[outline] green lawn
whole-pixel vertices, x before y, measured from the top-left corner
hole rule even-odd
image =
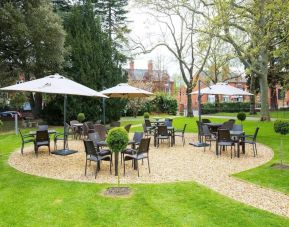
[[[278,111],[274,111],[270,112],[270,116],[273,118],[282,119],[289,119],[289,111],[287,110],[280,110]],[[207,115],[218,116],[231,116],[236,117],[237,113],[231,113],[223,112],[219,112],[221,113],[209,114]],[[250,113],[248,112],[245,114],[250,117],[254,117],[259,118],[260,116],[260,112],[257,112],[256,115],[250,115]]]
[[[158,184],[148,185],[143,184],[137,185],[130,185],[136,193],[130,198],[121,199],[105,198],[98,194],[109,185],[103,184],[94,184],[53,180],[32,176],[18,172],[7,164],[8,155],[20,145],[20,138],[11,134],[0,135],[0,226],[88,226],[97,225],[106,226],[110,225],[129,226],[181,225],[210,226],[289,226],[289,220],[229,199],[193,182],[183,183]],[[272,143],[273,150],[278,146],[278,137],[271,134],[271,123],[263,123],[248,121],[245,125],[245,131],[252,132],[257,123],[261,128],[259,141],[268,144]],[[259,173],[263,171],[265,175],[271,174],[266,166],[243,173],[239,177],[268,186],[266,182],[267,177],[261,177]],[[282,170],[274,177],[270,178],[273,187],[285,191],[289,179]],[[181,127],[186,121],[189,131],[196,131],[195,119],[181,117],[174,120],[175,127]],[[140,124],[143,119],[138,119],[133,124]],[[279,186],[274,182],[283,181]],[[220,118],[214,121],[222,121]],[[289,157],[286,153],[286,161]],[[132,129],[138,130],[138,127]]]

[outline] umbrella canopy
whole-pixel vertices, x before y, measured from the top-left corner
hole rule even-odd
[[[54,74],[54,75],[47,76],[43,78],[37,79],[14,85],[2,88],[0,88],[0,90],[7,91],[19,91],[36,92],[45,93],[58,94],[73,95],[88,96],[101,97],[108,98],[108,97],[99,92],[98,92],[83,85],[75,82],[65,77],[58,74]]]
[[[218,83],[209,87],[204,88],[200,90],[200,94],[202,95],[206,94],[207,95],[226,95],[231,96],[235,95],[242,96],[252,96],[253,94],[229,85],[225,83]],[[198,95],[198,91],[195,91],[190,94],[197,95]]]
[[[136,98],[147,97],[152,95],[154,94],[150,92],[136,87],[134,87],[124,83],[123,83],[116,85],[116,86],[102,91],[101,93],[108,96],[108,97],[117,98]]]

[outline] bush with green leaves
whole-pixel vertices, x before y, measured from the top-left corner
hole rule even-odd
[[[78,113],[77,118],[77,119],[79,122],[83,122],[85,120],[85,116],[84,113]]]
[[[277,134],[278,133],[282,135],[286,135],[289,134],[289,121],[284,121],[278,120],[274,122],[274,130]]]
[[[162,93],[158,93],[153,101],[152,101],[154,105],[154,111],[162,113],[173,114],[171,115],[176,115],[177,111],[177,106],[178,108],[177,101],[174,97],[173,97],[168,94]]]
[[[222,102],[220,103],[219,104],[219,110],[222,112],[228,112],[232,113],[243,112],[249,112],[250,110],[250,103],[248,102]],[[216,108],[216,104],[214,103],[205,103],[203,104],[202,105],[202,113],[205,114],[209,114],[216,113],[218,112],[218,108]]]
[[[119,174],[118,165],[119,153],[124,150],[127,146],[129,140],[127,131],[122,127],[117,127],[110,130],[106,139],[106,144],[107,142],[108,146],[114,154],[115,160],[115,176],[118,176],[118,185],[119,183]]]
[[[237,115],[237,119],[241,121],[241,124],[246,118],[246,114],[243,112],[239,112]]]
[[[150,116],[148,112],[145,112],[144,114],[144,118],[149,118]]]

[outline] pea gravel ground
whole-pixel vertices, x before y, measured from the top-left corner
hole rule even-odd
[[[253,158],[253,152],[251,146],[246,146],[246,155],[242,154],[240,158],[235,157],[231,159],[230,154],[230,150],[223,152],[221,157],[216,157],[214,152],[216,144],[212,144],[212,149],[207,149],[205,153],[202,148],[195,148],[187,143],[198,140],[195,134],[187,134],[186,145],[182,146],[180,139],[178,137],[175,146],[169,148],[165,141],[159,148],[155,148],[151,142],[150,151],[150,156],[151,174],[149,174],[146,159],[142,165],[140,161],[140,177],[137,176],[137,171],[133,170],[131,166],[131,162],[127,162],[126,167],[126,175],[123,177],[123,166],[121,166],[121,184],[149,183],[159,183],[191,181],[197,182],[213,190],[243,203],[283,216],[289,217],[289,196],[285,194],[240,180],[233,177],[230,175],[249,169],[254,168],[267,162],[273,158],[273,151],[269,148],[261,144],[257,144],[258,152],[258,156]],[[109,164],[105,162],[101,164],[101,169],[96,179],[94,177],[95,165],[93,162],[88,168],[86,177],[84,173],[85,155],[83,141],[69,141],[70,147],[79,151],[78,153],[67,156],[48,155],[47,148],[40,148],[40,153],[37,159],[35,156],[32,147],[25,148],[23,157],[19,150],[12,153],[9,159],[9,164],[16,169],[25,173],[50,178],[74,181],[101,183],[117,183],[117,178],[109,173]]]

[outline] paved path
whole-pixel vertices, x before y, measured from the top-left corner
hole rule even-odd
[[[197,148],[187,144],[198,139],[195,134],[187,134],[186,145],[183,147],[179,138],[178,138],[174,147],[169,147],[165,142],[157,149],[151,145],[150,154],[151,174],[148,173],[147,162],[140,166],[140,177],[137,177],[137,173],[131,168],[131,164],[127,162],[126,169],[126,176],[121,175],[121,183],[125,184],[146,183],[158,183],[188,181],[195,181],[217,192],[236,200],[273,213],[284,216],[289,217],[289,196],[283,193],[269,189],[232,177],[232,174],[254,168],[263,164],[269,161],[273,158],[273,151],[264,145],[258,144],[258,156],[254,158],[252,150],[250,146],[246,147],[246,154],[238,158],[231,159],[229,150],[222,153],[221,157],[216,157],[213,144],[211,150],[207,149],[205,153],[202,148]],[[45,148],[41,150],[37,159],[33,153],[33,147],[26,147],[23,157],[18,150],[10,155],[9,164],[20,171],[39,176],[58,179],[99,183],[113,183],[117,182],[115,176],[109,174],[109,166],[106,162],[102,164],[101,170],[95,180],[94,175],[95,164],[93,164],[88,168],[87,176],[84,175],[84,152],[83,141],[69,141],[69,147],[80,151],[76,154],[62,157],[62,156],[49,155]]]

